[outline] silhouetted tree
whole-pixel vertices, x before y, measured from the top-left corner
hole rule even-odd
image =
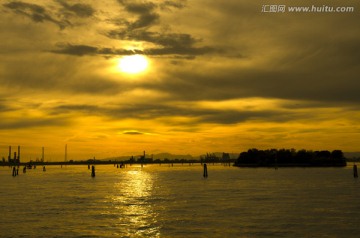
[[[253,148],[241,153],[235,163],[235,165],[244,165],[267,166],[282,165],[286,165],[319,166],[345,166],[346,162],[341,150],[335,150],[331,152],[326,150],[320,151],[314,151],[301,150],[297,151],[294,149],[282,149],[260,150]]]

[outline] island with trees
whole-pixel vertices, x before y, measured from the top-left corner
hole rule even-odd
[[[333,150],[332,152],[325,150],[321,151],[301,150],[296,151],[295,149],[277,149],[259,150],[254,148],[240,154],[238,158],[235,162],[234,166],[243,167],[341,167],[346,166],[346,160],[341,150]]]

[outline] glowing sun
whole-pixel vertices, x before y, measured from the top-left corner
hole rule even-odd
[[[145,71],[148,67],[148,61],[146,57],[142,55],[133,55],[129,56],[126,56],[122,57],[119,61],[118,67],[120,71],[125,72],[123,73],[136,74]]]

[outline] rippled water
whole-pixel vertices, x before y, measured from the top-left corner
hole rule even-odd
[[[96,177],[92,179],[87,166],[48,166],[45,172],[39,167],[24,174],[20,168],[20,176],[12,177],[10,167],[0,167],[0,237],[360,237],[360,180],[352,178],[352,167],[340,168],[281,168],[277,170],[262,168],[237,168],[218,165],[208,165],[209,178],[203,179],[201,165],[178,165],[173,167],[153,165],[142,168],[138,166],[130,166],[124,169],[118,169],[111,165],[97,165],[96,170]]]

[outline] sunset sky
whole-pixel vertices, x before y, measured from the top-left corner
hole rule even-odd
[[[252,148],[293,148],[298,149],[360,151],[360,2],[353,0],[316,1],[190,0],[106,0],[70,1],[62,0],[0,1],[0,157],[7,156],[9,145],[22,147],[22,159],[26,161],[41,156],[41,147],[45,146],[46,160],[60,160],[64,159],[64,146],[68,145],[69,159],[105,158],[109,157],[141,154],[144,149],[150,154],[165,152],[198,155],[215,151],[236,153]],[[263,4],[280,4],[298,6],[324,5],[337,6],[353,6],[356,10],[351,13],[277,13],[261,12]],[[145,56],[148,64],[146,69],[138,73],[125,73],[119,65],[122,57],[136,54]]]

